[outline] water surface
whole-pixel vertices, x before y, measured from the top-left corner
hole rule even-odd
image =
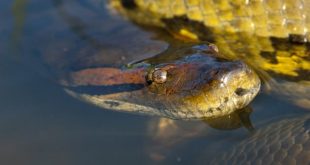
[[[115,39],[113,34],[121,35],[141,32],[140,28],[131,27],[127,32],[123,24],[114,26],[120,28],[107,30],[110,25],[109,16],[105,11],[104,2],[93,0],[66,1],[65,6],[61,0],[17,0],[13,1],[5,0],[0,2],[0,18],[2,22],[0,29],[0,73],[1,77],[0,86],[0,108],[0,164],[130,164],[155,164],[159,162],[166,164],[187,164],[207,161],[237,143],[249,137],[249,132],[244,128],[228,131],[215,130],[202,122],[186,122],[178,121],[176,127],[168,132],[178,132],[166,138],[155,131],[159,118],[155,117],[142,116],[103,110],[70,97],[63,91],[63,87],[57,83],[57,77],[64,72],[82,67],[103,65],[96,55],[98,48],[106,47],[105,51],[116,54],[123,52],[111,48],[121,43],[128,43],[120,48],[132,47],[130,51],[151,56],[165,49],[166,44],[159,41],[148,41],[152,44],[146,43],[144,49],[134,49],[135,42],[128,42]],[[297,116],[305,114],[304,110],[271,94],[262,93],[250,104],[254,111],[251,116],[252,122],[256,129],[282,119],[288,116]],[[141,35],[140,41],[145,36],[149,38],[149,33]],[[104,59],[107,63],[116,59]]]

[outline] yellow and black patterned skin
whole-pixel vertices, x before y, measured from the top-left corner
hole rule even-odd
[[[224,31],[232,33],[239,32],[247,32],[263,37],[273,37],[286,38],[292,35],[298,35],[303,37],[303,40],[309,40],[310,38],[309,32],[310,28],[310,18],[309,14],[310,10],[310,1],[306,0],[222,0],[150,0],[111,0],[111,6],[126,14],[131,18],[133,18],[138,22],[150,24],[151,23],[158,26],[166,26],[163,19],[174,19],[178,17],[184,17],[191,21],[199,22],[206,27],[214,28],[222,32]]]
[[[218,46],[220,53],[231,59],[241,59],[254,68],[264,81],[275,91],[289,97],[297,104],[307,108],[310,108],[310,48],[309,44],[310,40],[310,0],[238,0],[234,1],[230,0],[126,0],[111,0],[109,5],[112,10],[115,10],[136,23],[160,27],[165,29],[178,38],[200,41],[206,41],[214,43]]]

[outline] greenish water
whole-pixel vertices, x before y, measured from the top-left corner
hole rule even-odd
[[[128,43],[123,47],[134,47],[136,41],[130,41],[113,39],[114,34],[120,35],[136,33],[139,29],[132,28],[120,34],[115,31],[102,32],[102,29],[107,29],[111,26],[104,7],[103,2],[94,0],[67,1],[63,7],[62,1],[56,0],[22,0],[10,1],[6,0],[0,2],[0,18],[2,22],[0,28],[0,108],[0,164],[140,164],[194,164],[198,162],[207,162],[250,136],[249,132],[244,128],[228,131],[216,130],[201,122],[186,122],[178,121],[175,127],[165,132],[177,132],[166,138],[162,135],[156,134],[156,128],[159,118],[155,117],[142,116],[103,110],[70,97],[64,92],[62,86],[58,85],[55,78],[64,71],[73,70],[77,67],[100,66],[94,59],[100,58],[91,53],[96,53],[97,47],[113,46],[122,43]],[[251,116],[253,125],[257,129],[291,115],[297,116],[306,114],[303,109],[281,100],[274,96],[261,93],[251,105],[254,111]],[[153,46],[131,51],[146,54],[150,56],[158,51],[156,48],[163,49],[162,43],[154,41]],[[114,25],[124,31],[124,25]],[[112,48],[109,52],[119,53]],[[85,46],[86,50],[80,51],[81,47]]]

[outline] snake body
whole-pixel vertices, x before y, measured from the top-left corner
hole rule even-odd
[[[253,34],[257,36],[266,37],[271,37],[286,38],[291,37],[303,41],[309,40],[310,20],[309,12],[310,2],[306,0],[273,0],[275,1],[263,0],[235,1],[227,0],[182,0],[178,1],[162,0],[112,0],[110,5],[129,17],[140,23],[151,24],[158,26],[168,27],[166,20],[171,20],[182,17],[190,21],[197,22],[206,27],[216,29],[219,33],[224,31],[228,33],[245,32]],[[191,35],[201,38],[207,37],[196,32]]]

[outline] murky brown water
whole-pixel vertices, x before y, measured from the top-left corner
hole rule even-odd
[[[59,0],[20,0],[12,1],[6,0],[0,2],[0,17],[1,21],[0,32],[0,101],[0,164],[126,164],[154,164],[158,163],[169,164],[195,164],[205,163],[225,152],[236,144],[249,138],[250,134],[245,128],[228,131],[216,130],[211,128],[203,122],[189,122],[177,121],[177,123],[159,131],[158,127],[159,119],[163,123],[170,123],[164,119],[107,111],[79,101],[67,95],[61,86],[56,83],[56,77],[67,71],[90,66],[102,66],[101,59],[107,63],[123,53],[134,53],[146,56],[151,56],[161,51],[167,46],[164,42],[156,41],[145,41],[143,48],[134,48],[139,41],[152,38],[152,34],[145,32],[129,23],[121,23],[111,24],[102,1],[92,0],[67,1],[64,3]],[[254,127],[258,130],[266,125],[285,119],[290,116],[303,116],[307,114],[303,109],[298,107],[270,94],[261,93],[251,105],[253,112],[251,117]],[[99,55],[98,50],[115,55],[108,59]],[[133,34],[140,34],[138,38],[131,40]],[[119,63],[135,60],[128,58]],[[119,46],[117,50],[112,46]]]

